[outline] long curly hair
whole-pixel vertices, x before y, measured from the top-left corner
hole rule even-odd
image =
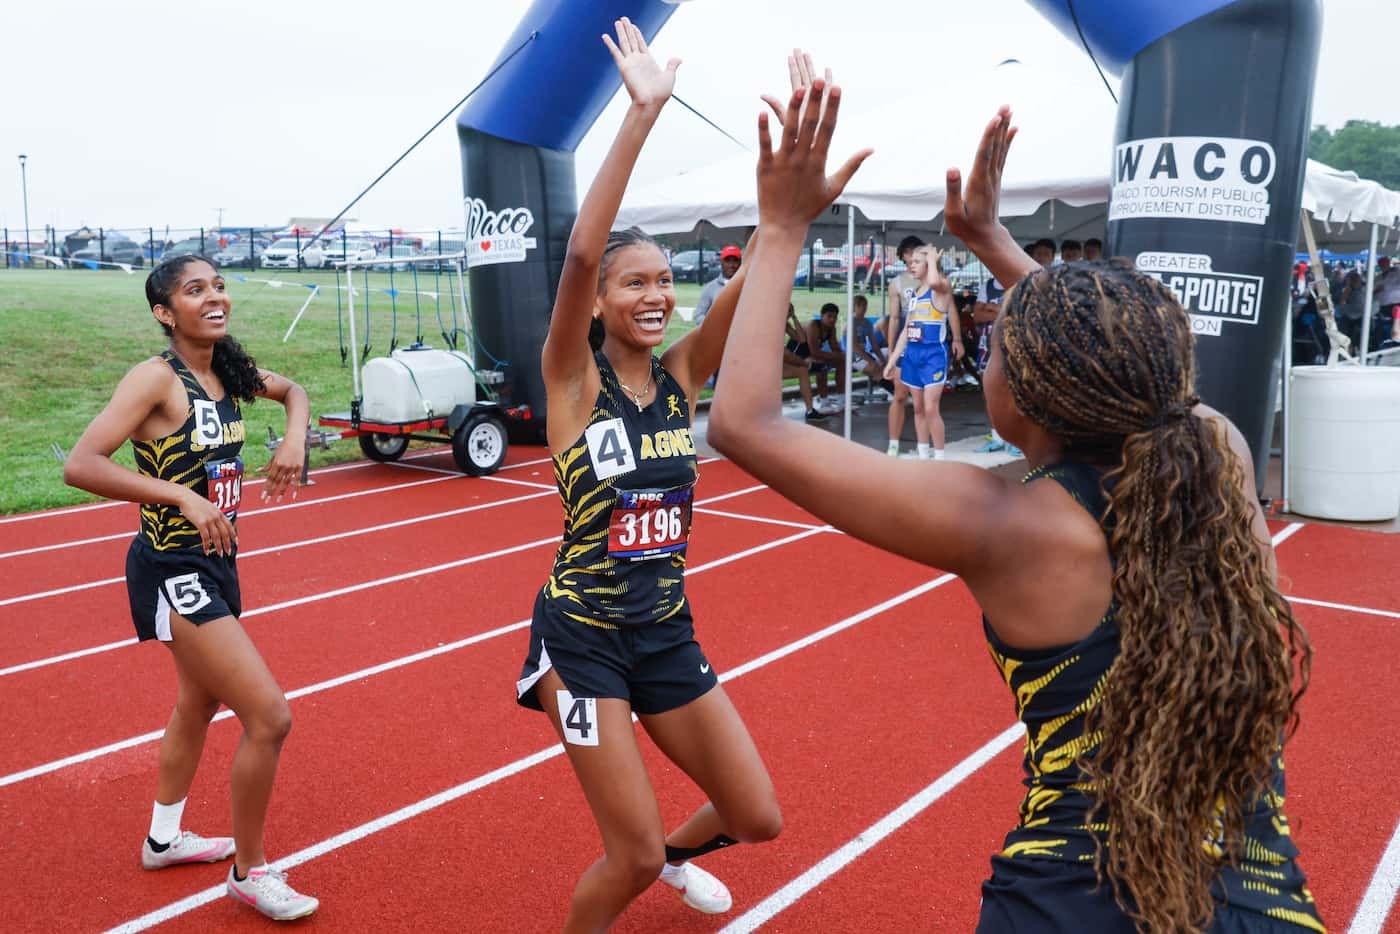
[[[1166,287],[1122,261],[1068,264],[1032,273],[1008,294],[997,332],[1011,394],[1019,411],[1065,444],[1067,456],[1106,466],[1104,525],[1114,563],[1112,588],[1120,631],[1120,653],[1109,670],[1101,702],[1086,715],[1085,735],[1102,739],[1078,761],[1094,797],[1087,824],[1101,829],[1095,863],[1119,904],[1143,931],[1204,931],[1215,912],[1209,888],[1223,861],[1238,862],[1243,846],[1245,816],[1271,779],[1281,742],[1297,728],[1297,706],[1309,679],[1311,647],[1269,574],[1268,551],[1251,530],[1252,506],[1241,488],[1243,469],[1220,422],[1195,417],[1193,337],[1188,317]]]
[[[249,403],[254,401],[257,393],[266,388],[255,361],[231,335],[226,335],[214,343],[211,367],[226,391],[235,397]],[[145,282],[145,292],[148,302],[153,309],[158,305],[169,306],[174,288],[178,285],[181,272],[192,262],[205,262],[218,273],[218,267],[211,259],[197,254],[182,254],[164,261],[151,270]],[[161,323],[162,329],[168,338],[174,331],[167,325]]]

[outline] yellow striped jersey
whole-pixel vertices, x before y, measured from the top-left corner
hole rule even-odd
[[[160,354],[179,377],[187,394],[188,406],[184,422],[174,433],[161,438],[132,442],[138,472],[185,486],[216,503],[235,522],[241,493],[242,465],[240,454],[246,432],[238,399],[227,392],[219,401],[212,400],[182,360],[169,349]],[[175,505],[141,504],[139,534],[157,551],[202,551],[200,534]]]

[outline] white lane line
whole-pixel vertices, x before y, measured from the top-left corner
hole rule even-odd
[[[528,756],[341,833],[275,861],[273,867],[281,871],[295,867],[442,806],[561,755],[563,751],[562,744],[555,743]],[[221,883],[112,928],[108,934],[142,931],[225,897],[225,885]],[[849,618],[720,675],[719,680],[724,683],[762,667],[873,615],[876,608]],[[939,585],[937,580],[914,588],[881,604],[885,608],[899,605]]]
[[[1284,596],[1291,603],[1308,605],[1391,618],[1400,620],[1400,612],[1363,607],[1352,605],[1304,598],[1293,596]]]
[[[1024,726],[1018,721],[990,740],[932,783],[842,846],[722,929],[720,934],[746,934],[755,930],[783,911],[904,825],[912,820],[1024,735]]]
[[[439,482],[443,478],[426,481],[416,481],[314,499],[308,499],[240,512],[241,518],[332,502],[354,497],[406,488],[431,482]],[[69,541],[26,549],[0,553],[0,559],[126,538],[130,538],[135,532],[129,532]],[[0,518],[0,523],[20,521],[100,508],[135,504],[124,501],[109,501],[63,510],[28,514],[21,516]],[[352,464],[335,466],[313,471],[313,475],[378,465],[380,462],[365,461]],[[551,462],[551,458],[542,458],[503,466],[502,471]],[[458,471],[441,470],[413,465],[397,464],[397,466],[412,467],[461,478],[467,477]],[[442,449],[409,455],[404,459],[425,457],[442,454]],[[266,481],[260,479],[246,481],[244,489]]]
[[[0,517],[0,524],[5,524],[49,518],[125,505],[135,505],[121,500],[109,500],[100,502],[23,514],[16,516]],[[313,477],[331,473],[360,469],[377,465],[375,461],[363,460],[351,463],[335,465],[313,469],[309,474]],[[409,454],[405,459],[415,459],[438,455],[447,452],[446,447]],[[244,489],[266,482],[264,478],[250,478],[244,484]],[[549,457],[542,460],[524,462],[501,468],[506,469],[544,462],[549,462]]]
[[[831,527],[758,516],[753,516],[699,507],[694,507],[693,512],[728,518],[802,529],[823,530],[831,529]]]
[[[453,476],[441,476],[314,499],[303,500],[239,512],[239,519],[246,519],[253,516],[313,506],[382,493],[464,478],[463,474],[453,472]],[[69,541],[0,554],[0,558],[16,557],[41,552],[57,550],[89,544],[131,538],[136,534],[134,530],[92,538]]]
[[[241,552],[237,556],[242,559],[299,548],[420,523],[544,497],[553,493],[552,489],[547,493],[541,492],[429,514],[328,535]],[[17,596],[0,600],[0,607],[103,586],[124,581],[125,577],[119,576],[56,589]],[[123,537],[130,538],[133,533],[126,533]]]
[[[492,482],[517,485],[552,491],[556,491],[556,485],[552,483],[541,483],[530,481],[517,480],[512,478],[506,478],[495,476],[487,476],[480,478]]]
[[[1285,542],[1304,527],[1303,523],[1293,522],[1283,528],[1272,536],[1272,544],[1276,547]]]
[[[1380,934],[1392,909],[1400,883],[1400,823],[1398,823],[1379,862],[1348,929],[1348,934]]]
[[[418,576],[451,569],[473,563],[487,557],[493,557],[537,546],[543,543],[558,543],[558,536],[484,555],[479,555],[383,578],[266,607],[245,611],[243,619],[271,610],[313,602]],[[1,668],[0,677],[6,676],[136,644],[137,639],[128,639]],[[802,538],[822,530],[816,528],[778,541],[784,543]],[[733,560],[763,550],[765,546],[758,546],[721,561]],[[698,505],[729,497],[737,494],[724,494],[717,497],[699,501]],[[118,577],[94,583],[98,584],[123,582],[126,578]],[[31,598],[12,598],[1,602],[1,606]],[[80,589],[87,585],[48,592],[44,595]],[[754,489],[762,489],[763,485],[740,492],[750,492]],[[533,498],[535,493],[522,498]],[[493,504],[478,504],[484,506]]]
[[[763,490],[768,489],[767,484],[758,484],[710,498],[696,503],[696,505],[713,503]]]
[[[289,691],[286,696],[289,700],[323,691],[453,651],[527,627],[531,621],[527,619],[451,643],[398,658],[332,679]],[[0,788],[149,742],[158,740],[165,733],[163,729],[133,737],[4,776],[0,776]],[[698,565],[685,571],[687,577],[727,564],[742,557],[746,557],[787,544],[808,536],[798,535],[780,539],[758,547]],[[224,720],[233,716],[232,711],[225,709],[216,714],[214,721]],[[133,644],[136,640],[129,640],[119,645]]]

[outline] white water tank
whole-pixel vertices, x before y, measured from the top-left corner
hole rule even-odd
[[[362,371],[363,402],[361,410],[362,418],[369,421],[395,423],[416,421],[431,417],[446,417],[458,404],[470,404],[476,402],[476,380],[468,357],[461,351],[405,348],[393,351],[390,356],[371,359],[364,364]]]
[[[1289,453],[1291,510],[1297,513],[1320,518],[1354,521],[1379,521],[1400,517],[1400,368],[1368,366],[1299,366],[1292,370],[1289,422]]]

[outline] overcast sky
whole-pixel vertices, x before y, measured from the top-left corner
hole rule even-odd
[[[18,153],[28,154],[29,226],[189,227],[228,224],[282,224],[291,216],[329,216],[339,209],[485,74],[527,7],[528,0],[438,2],[343,0],[246,0],[240,5],[204,0],[66,0],[62,3],[11,2],[0,15],[0,55],[6,79],[0,114],[0,227],[23,228]],[[695,0],[681,6],[653,44],[658,56],[683,58],[676,94],[749,144],[760,91],[786,91],[785,50],[800,44],[834,67],[848,107],[878,106],[905,96],[913,83],[929,82],[950,99],[982,69],[1012,57],[1061,76],[1068,108],[1080,94],[1106,94],[1087,57],[1021,0]],[[1335,127],[1353,117],[1400,125],[1400,96],[1393,77],[1400,24],[1392,0],[1328,0],[1312,120]],[[462,190],[455,122],[449,120],[350,214],[363,222],[412,228],[460,226]],[[736,146],[680,107],[669,106],[651,137],[635,177],[642,182],[734,155]],[[596,169],[620,117],[624,95],[619,93],[578,151],[580,191]]]

